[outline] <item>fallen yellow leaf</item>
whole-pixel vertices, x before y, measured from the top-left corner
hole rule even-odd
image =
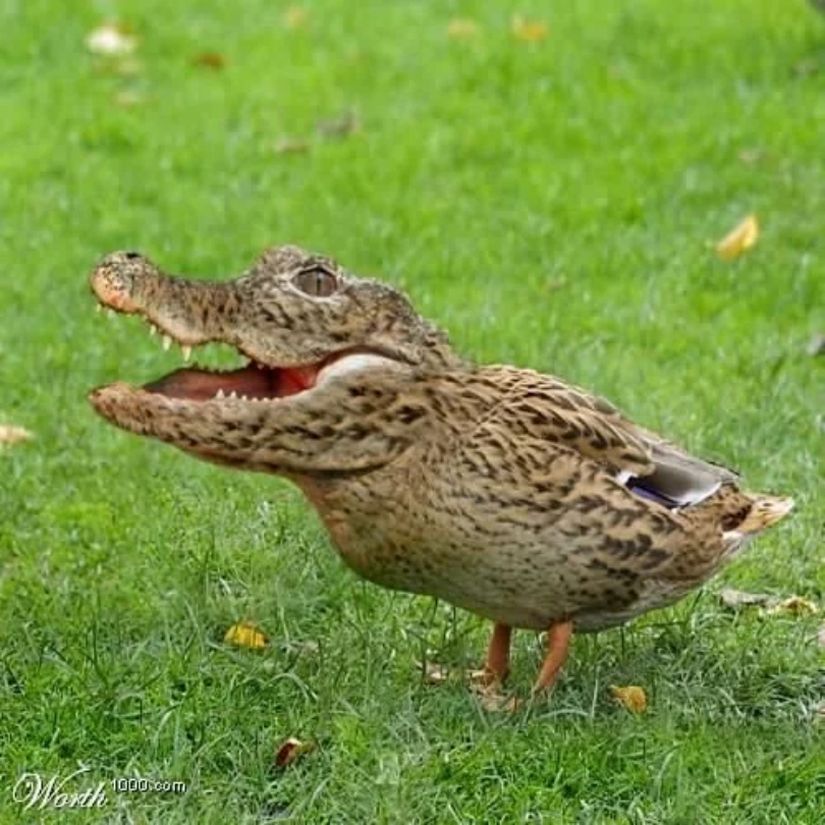
[[[633,685],[628,686],[610,686],[610,690],[612,695],[624,708],[633,713],[643,713],[647,708],[647,697],[643,688]]]
[[[798,596],[792,596],[783,600],[766,610],[768,615],[787,614],[799,616],[806,615],[813,615],[818,612],[818,608],[816,604],[806,598]]]
[[[9,444],[13,444],[33,439],[33,434],[29,431],[22,427],[11,425],[0,425],[0,445]]]
[[[757,243],[759,232],[759,226],[756,216],[752,214],[746,217],[721,240],[716,244],[716,252],[722,260],[734,260]]]
[[[477,36],[479,32],[479,26],[474,20],[467,18],[455,18],[448,23],[447,30],[448,37],[455,39],[471,39]]]
[[[275,755],[274,762],[275,766],[279,768],[284,768],[291,764],[300,756],[314,750],[315,746],[314,742],[304,742],[294,737],[290,737],[282,743]]]
[[[137,47],[137,38],[133,35],[121,24],[109,22],[101,25],[90,32],[86,38],[86,47],[91,53],[112,57],[122,56],[134,52]]]
[[[266,635],[252,623],[248,622],[239,622],[231,626],[226,632],[224,636],[224,642],[235,646],[253,649],[262,649],[266,647],[268,643],[268,639]]]
[[[539,42],[545,39],[548,35],[549,29],[546,23],[539,21],[529,20],[519,15],[514,15],[511,20],[511,31],[513,36],[517,39],[526,42]]]

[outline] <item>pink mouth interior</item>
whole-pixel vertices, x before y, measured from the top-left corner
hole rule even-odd
[[[321,365],[287,368],[268,368],[250,364],[242,369],[225,372],[217,372],[196,368],[178,370],[144,386],[147,391],[190,401],[211,401],[220,390],[227,397],[234,392],[238,396],[244,396],[250,399],[273,399],[294,395],[314,386]]]

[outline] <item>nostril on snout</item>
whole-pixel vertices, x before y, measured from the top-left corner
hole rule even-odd
[[[128,260],[132,260],[136,259],[140,257],[140,253],[132,251],[131,251],[123,253]]]

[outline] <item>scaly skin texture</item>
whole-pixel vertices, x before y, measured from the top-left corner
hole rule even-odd
[[[677,599],[707,579],[753,535],[789,511],[790,501],[741,492],[734,473],[692,457],[628,420],[606,402],[550,376],[508,366],[474,366],[455,354],[444,335],[417,315],[406,298],[391,287],[348,274],[332,261],[290,246],[268,251],[241,277],[220,284],[172,278],[135,253],[113,253],[92,272],[91,285],[99,301],[122,312],[139,314],[185,346],[223,340],[265,368],[291,368],[315,383],[303,391],[277,398],[193,400],[163,393],[173,380],[143,390],[119,383],[93,391],[89,399],[102,416],[128,431],[162,440],[196,456],[233,467],[275,473],[293,480],[315,506],[341,556],[358,574],[385,587],[436,596],[493,620],[500,627],[487,663],[494,676],[505,676],[510,627],[562,630],[553,633],[566,646],[571,625],[586,631],[616,624]],[[564,659],[558,650],[548,661],[543,686],[551,682]],[[691,490],[676,504],[667,497],[686,486]],[[632,479],[654,491],[645,495]]]

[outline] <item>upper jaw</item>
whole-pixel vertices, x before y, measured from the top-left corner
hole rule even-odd
[[[133,314],[145,319],[151,334],[161,334],[164,349],[169,349],[173,341],[181,347],[187,360],[193,347],[213,342],[234,343],[225,336],[224,326],[214,314],[209,319],[209,323],[197,322],[190,295],[198,293],[226,291],[225,285],[184,281],[164,274],[146,259],[133,253],[116,252],[107,256],[90,272],[89,285],[97,300],[97,308],[121,314]],[[201,293],[200,305],[207,296]]]
[[[137,274],[128,272],[129,261],[123,260],[128,253],[111,253],[93,270],[89,278],[90,287],[97,300],[97,308],[120,314],[138,315],[147,323],[151,335],[159,335],[166,351],[175,343],[181,347],[185,362],[189,360],[194,348],[211,343],[222,343],[233,347],[254,363],[272,367],[295,367],[307,362],[316,360],[326,353],[308,353],[305,358],[286,354],[275,356],[241,330],[236,328],[238,310],[242,301],[233,282],[210,282],[176,278],[162,273],[147,260],[139,257],[133,268],[140,268]]]
[[[250,327],[251,322],[243,319],[244,314],[254,316],[254,312],[243,313],[244,304],[254,304],[256,296],[241,288],[238,281],[212,282],[179,278],[164,274],[147,260],[138,256],[137,261],[124,260],[129,253],[111,253],[93,270],[89,278],[90,287],[97,300],[97,306],[119,314],[137,315],[147,323],[150,333],[159,335],[164,349],[168,350],[174,342],[180,346],[185,361],[189,361],[194,348],[211,343],[230,345],[253,363],[272,368],[299,368],[324,362],[349,351],[368,350],[396,360],[414,364],[415,358],[409,352],[382,345],[377,346],[343,342],[335,343],[297,331],[291,334],[295,347]],[[137,273],[130,272],[129,267],[139,269]]]

